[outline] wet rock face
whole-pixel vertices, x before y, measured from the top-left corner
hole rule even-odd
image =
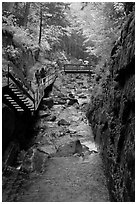
[[[3,115],[2,120],[2,141],[3,153],[5,149],[11,140],[13,136],[13,133],[15,129],[15,115],[13,111],[7,106],[3,104],[2,111],[2,117]]]
[[[92,104],[89,108],[87,114],[89,121],[91,124],[96,140],[100,145],[102,152],[106,169],[106,173],[109,181],[108,183],[112,200],[118,202],[126,202],[135,201],[135,174],[135,134],[135,26],[134,11],[127,17],[127,21],[121,33],[121,40],[120,38],[121,45],[117,47],[117,56],[113,56],[111,59],[111,63],[110,70],[111,74],[103,85],[103,94],[92,99]]]
[[[10,61],[16,66],[17,66],[21,67],[24,73],[24,74],[28,75],[27,70],[33,66],[34,66],[37,60],[35,59],[39,56],[38,55],[39,48],[34,49],[33,47],[28,47],[20,41],[18,39],[16,36],[16,34],[11,31],[10,30],[9,28],[5,27],[3,27],[2,32],[3,41],[2,39],[3,47],[7,48],[9,46],[10,49],[10,45],[11,46],[15,48],[15,50],[17,49],[19,53],[17,57],[13,57],[7,53],[6,56],[6,58]]]
[[[67,126],[71,124],[64,119],[62,119],[58,121],[58,125],[60,126],[61,125],[67,125]]]
[[[26,137],[27,129],[30,124],[30,123],[29,119],[24,117],[25,116],[17,117],[17,116],[12,109],[10,109],[7,105],[3,104],[2,111],[2,147],[3,155],[7,147],[11,142],[15,141],[20,144],[21,149],[26,143]],[[28,135],[27,137],[29,137]]]
[[[74,141],[73,141],[67,144],[63,145],[62,145],[58,148],[56,154],[54,155],[61,157],[74,155],[75,154],[82,155],[82,145],[80,141],[81,140],[76,140]]]
[[[43,101],[44,105],[45,105],[49,108],[51,108],[54,104],[54,102],[52,98],[50,97],[48,98],[44,98]]]

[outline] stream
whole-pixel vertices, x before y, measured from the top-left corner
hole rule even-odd
[[[13,182],[16,187],[16,191],[10,191],[10,193],[5,190],[3,194],[3,201],[32,202],[109,202],[109,196],[102,162],[98,147],[95,143],[93,134],[91,128],[85,115],[86,108],[90,100],[92,85],[92,80],[89,76],[83,75],[66,75],[60,74],[55,83],[52,92],[48,98],[44,99],[38,114],[38,119],[34,128],[36,133],[31,147],[27,152],[23,151],[20,154],[19,160],[22,161],[20,165],[17,169],[21,168],[22,172],[25,172],[23,176],[18,175],[18,182]]]

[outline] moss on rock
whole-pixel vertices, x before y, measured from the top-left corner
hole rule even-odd
[[[95,137],[96,142],[98,142],[100,146],[104,162],[106,169],[106,174],[108,178],[108,184],[112,201],[121,202],[126,202],[135,201],[135,26],[134,11],[128,15],[128,16],[122,31],[120,41],[121,43],[120,50],[118,45],[117,48],[117,54],[110,59],[109,65],[110,74],[105,82],[103,82],[102,87],[103,88],[102,95],[92,97],[92,102],[88,109],[87,116],[92,127]]]

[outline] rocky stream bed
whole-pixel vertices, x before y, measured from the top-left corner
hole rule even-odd
[[[34,135],[31,147],[26,151],[22,150],[18,157],[17,167],[12,168],[8,170],[5,176],[3,176],[3,201],[30,202],[100,202],[109,202],[109,197],[103,165],[98,147],[95,143],[92,131],[85,114],[92,90],[92,78],[85,75],[66,75],[60,74],[55,83],[52,92],[48,98],[43,99],[34,128]]]

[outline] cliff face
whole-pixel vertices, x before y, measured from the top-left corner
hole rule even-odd
[[[92,97],[87,116],[92,127],[95,136],[95,140],[99,143],[103,157],[106,169],[106,174],[108,178],[108,184],[112,201],[118,202],[131,201],[135,201],[135,133],[135,23],[134,12],[131,12],[123,28],[121,33],[121,37],[120,41],[116,44],[112,51],[112,55],[110,61],[109,68],[110,74],[107,79],[102,85],[103,93],[96,97]]]
[[[6,60],[13,63],[17,68],[23,71],[24,77],[28,77],[29,75],[29,70],[34,66],[37,61],[39,56],[40,49],[39,47],[29,43],[28,45],[27,43],[27,39],[26,41],[25,36],[20,37],[18,33],[11,29],[10,27],[6,26],[2,28],[2,36],[3,54],[3,61]]]
[[[8,67],[7,64],[10,63],[14,65],[23,72],[25,78],[27,76],[29,80],[29,71],[35,64],[38,58],[38,53],[35,52],[39,50],[38,49],[34,49],[34,47],[28,46],[19,39],[16,34],[13,30],[10,30],[10,27],[4,27],[2,30],[2,35],[3,55],[3,60],[2,58],[3,64],[3,68],[6,72]],[[6,149],[11,141],[17,140],[22,148],[26,141],[26,133],[27,129],[30,124],[31,117],[26,114],[22,115],[18,115],[10,108],[7,105],[3,104],[2,109],[2,146],[3,154]],[[7,85],[7,77],[5,80],[5,85]]]

